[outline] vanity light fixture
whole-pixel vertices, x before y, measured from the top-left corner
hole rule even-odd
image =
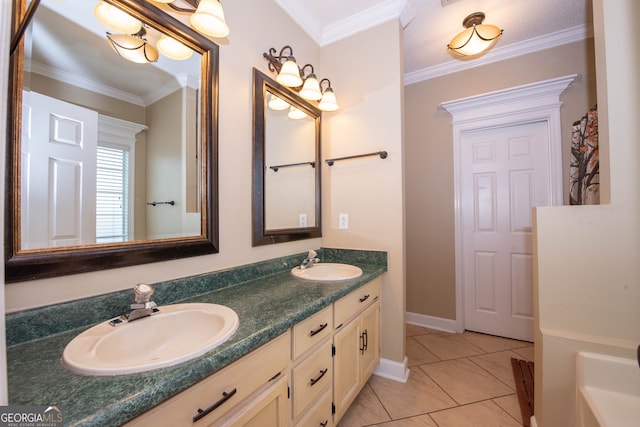
[[[299,109],[294,106],[291,106],[289,111],[288,116],[289,119],[298,120],[307,117],[307,114],[303,111]]]
[[[322,79],[319,83],[312,64],[307,64],[300,68],[297,64],[291,46],[286,45],[279,52],[274,48],[270,48],[268,53],[263,53],[263,57],[268,60],[268,67],[270,71],[277,73],[276,81],[296,92],[303,98],[310,101],[319,101],[318,108],[324,111],[335,111],[339,108],[336,99],[335,94],[331,86],[329,79]],[[322,87],[323,82],[328,82],[327,88],[323,91]],[[304,72],[309,69],[308,75]]]
[[[223,38],[228,36],[230,31],[225,19],[222,6],[218,0],[191,0],[187,3],[197,5],[196,9],[190,8],[185,8],[175,5],[174,0],[148,0],[153,2],[166,4],[175,11],[181,13],[191,14],[190,19],[191,26],[197,31],[203,34],[216,38]]]
[[[142,29],[142,22],[126,13],[121,9],[103,1],[101,1],[94,7],[94,13],[96,17],[102,24],[116,33],[127,34],[136,34]]]
[[[495,44],[504,31],[495,25],[482,24],[486,15],[482,12],[476,12],[467,16],[463,21],[464,31],[455,36],[447,46],[449,50],[461,56],[472,56],[477,55],[485,51]]]
[[[176,60],[184,60],[188,59],[192,56],[193,50],[189,48],[180,42],[169,36],[162,34],[156,43],[156,47],[161,54],[171,59]]]
[[[157,49],[145,40],[146,31],[143,26],[136,34],[112,34],[107,31],[107,40],[116,53],[123,58],[132,62],[143,64],[157,61],[159,56]]]
[[[270,109],[278,111],[284,110],[290,107],[290,104],[276,95],[270,94],[269,100],[267,104]]]
[[[331,86],[330,79],[325,78],[320,81],[320,86],[322,89],[322,84],[326,82],[328,86],[324,90],[320,101],[317,107],[321,110],[330,112],[335,111],[339,108],[335,94]]]

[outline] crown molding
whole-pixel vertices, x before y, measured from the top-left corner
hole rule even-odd
[[[537,37],[527,40],[502,47],[495,48],[480,58],[470,61],[459,61],[453,60],[417,71],[404,74],[404,82],[405,86],[438,77],[457,72],[535,52],[579,41],[593,36],[593,26],[581,25],[546,35]]]
[[[322,27],[308,11],[302,6],[300,0],[275,0],[280,7],[321,47],[345,38],[393,19],[400,19],[403,28],[414,18],[414,12],[407,0],[388,0],[327,26]]]

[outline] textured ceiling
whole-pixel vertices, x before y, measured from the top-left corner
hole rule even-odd
[[[446,46],[453,36],[463,29],[462,20],[471,13],[481,11],[486,15],[485,23],[491,23],[504,29],[504,35],[494,47],[493,51],[516,52],[520,49],[533,49],[537,46],[546,46],[585,37],[589,34],[592,22],[591,0],[347,0],[275,0],[286,12],[304,28],[319,44],[323,45],[394,17],[400,17],[404,30],[404,71],[408,74],[423,72],[453,62],[461,62],[447,53]]]

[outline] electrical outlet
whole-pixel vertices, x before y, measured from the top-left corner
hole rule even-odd
[[[306,213],[303,213],[299,214],[299,227],[307,227],[307,215]]]
[[[339,214],[339,229],[345,229],[345,230],[349,228],[349,221],[348,214],[344,213],[340,213],[342,214]]]

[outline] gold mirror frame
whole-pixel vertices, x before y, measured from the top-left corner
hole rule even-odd
[[[7,146],[5,188],[5,282],[10,283],[135,265],[195,256],[219,252],[218,213],[217,139],[218,97],[218,45],[196,32],[145,0],[104,0],[110,4],[119,7],[131,15],[180,41],[202,56],[201,69],[202,82],[200,91],[201,125],[200,135],[202,143],[200,155],[202,162],[200,177],[202,187],[201,198],[201,232],[199,236],[65,247],[61,249],[51,248],[26,250],[21,249],[20,238],[20,157],[22,118],[22,75],[24,63],[23,41],[21,41],[10,58],[8,115],[7,120]],[[14,31],[20,24],[26,8],[26,0],[14,0]]]
[[[321,166],[320,161],[321,111],[317,108],[287,88],[281,85],[258,70],[254,68],[253,75],[253,199],[253,246],[258,246],[312,238],[321,237]],[[266,104],[267,92],[274,94],[304,112],[315,121],[315,167],[315,214],[316,222],[314,226],[306,227],[279,229],[267,229],[265,214],[265,172],[267,167],[265,163],[266,145]]]

